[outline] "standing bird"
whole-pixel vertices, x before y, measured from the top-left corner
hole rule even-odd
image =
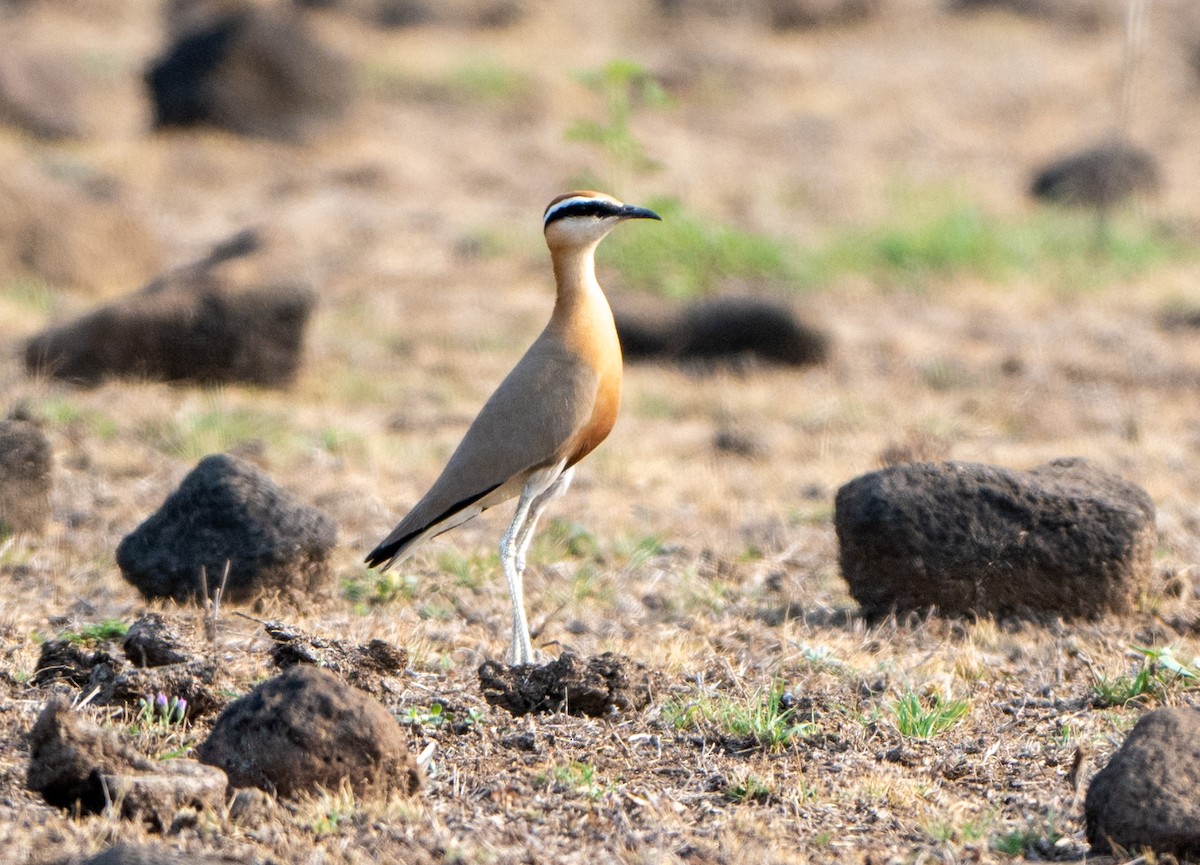
[[[531,664],[534,659],[523,599],[524,560],[537,522],[546,505],[564,494],[572,479],[574,465],[604,440],[615,423],[620,401],[622,357],[611,309],[595,277],[594,254],[599,242],[619,223],[628,219],[661,219],[654,211],[622,203],[609,195],[592,191],[577,191],[555,197],[544,213],[544,236],[550,250],[558,295],[549,323],[483,407],[433,486],[365,560],[368,566],[386,568],[411,554],[422,542],[462,524],[489,508],[520,495],[514,516],[500,543],[500,557],[511,595],[513,622],[510,664]]]

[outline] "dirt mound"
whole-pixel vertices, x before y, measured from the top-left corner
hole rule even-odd
[[[264,628],[275,643],[271,651],[272,660],[280,668],[285,670],[301,664],[316,666],[334,673],[352,685],[378,698],[389,692],[393,693],[399,690],[396,677],[403,674],[409,660],[407,651],[381,639],[374,639],[364,645],[354,645],[342,640],[305,633],[279,622],[263,622]]]
[[[1128,142],[1111,141],[1066,156],[1052,162],[1037,171],[1030,187],[1030,194],[1036,198],[1074,206],[1107,207],[1117,204],[1136,194],[1155,192],[1159,187],[1161,171],[1153,154]]]
[[[195,28],[186,29],[152,66],[146,77],[154,103],[157,127],[210,124],[244,135],[289,139],[301,138],[315,126],[341,117],[352,99],[353,77],[349,64],[319,42],[299,16],[280,9],[257,8],[248,3],[223,3],[219,8],[222,14],[204,17]]]
[[[308,665],[299,665],[264,683],[226,708],[197,752],[200,761],[224,768],[233,787],[257,787],[287,797],[316,790],[318,786],[335,789],[346,779],[358,793],[415,792],[421,784],[421,772],[410,753],[398,723],[383,706],[330,673]]]
[[[328,558],[336,542],[336,528],[328,516],[296,500],[256,467],[228,455],[212,455],[203,459],[155,513],[121,541],[115,554],[123,576],[148,598],[172,598],[179,601],[192,601],[206,591],[211,595],[224,583],[224,598],[244,602],[271,590],[299,598],[318,591],[328,581]]]
[[[935,609],[948,614],[1048,614],[1085,617],[1126,610],[1149,582],[1151,558],[1157,537],[1154,504],[1142,489],[1081,459],[1060,459],[1027,472],[958,462],[902,464],[864,475],[842,486],[836,495],[835,518],[842,574],[866,614],[875,616],[894,611]]]
[[[781,304],[752,298],[731,297],[697,302],[688,306],[676,317],[664,321],[624,313],[614,316],[624,357],[630,361],[663,360],[707,366],[722,364],[742,364],[751,361],[789,366],[799,366],[823,362],[828,354],[828,341],[826,337],[798,320],[791,310]]]
[[[145,223],[113,197],[112,190],[73,185],[22,165],[0,164],[0,241],[0,278],[44,280],[50,287],[110,295],[142,283],[151,278],[161,265],[159,243]]]
[[[64,682],[92,696],[93,704],[137,707],[140,701],[162,695],[185,700],[187,718],[196,718],[211,714],[223,708],[229,700],[223,694],[230,690],[230,683],[224,680],[220,665],[205,654],[199,646],[181,636],[178,627],[160,614],[146,613],[131,625],[124,640],[123,654],[117,652],[114,642],[104,642],[95,649],[68,639],[51,639],[44,643],[31,681],[36,686],[45,688]]]
[[[157,379],[172,382],[224,383],[239,382],[268,387],[285,387],[291,383],[302,361],[305,330],[316,299],[309,285],[283,280],[246,283],[227,263],[260,250],[261,242],[256,232],[244,232],[219,246],[204,260],[156,279],[143,289],[89,313],[74,322],[50,328],[30,340],[25,351],[26,369],[32,374],[44,374],[87,386],[97,385],[107,378]]]
[[[10,533],[28,532],[41,534],[50,516],[50,498],[52,483],[53,456],[50,443],[38,424],[23,420],[0,420],[0,537]]]
[[[125,820],[143,820],[160,829],[170,826],[172,816],[182,807],[222,809],[227,781],[222,771],[190,760],[148,760],[110,734],[104,732],[78,715],[64,699],[54,699],[45,707],[29,735],[30,757],[27,779],[28,788],[42,795],[48,803],[63,808],[77,807],[86,812],[99,812],[114,806]]]
[[[1160,709],[1145,715],[1136,725],[1114,757],[1092,780],[1087,793],[1085,807],[1087,837],[1095,853],[1107,853],[1114,844],[1125,850],[1136,851],[1147,847],[1160,854],[1170,854],[1186,860],[1200,855],[1200,712],[1189,707]]]
[[[570,652],[545,665],[520,665],[513,668],[490,660],[480,666],[478,674],[483,695],[489,704],[498,706],[516,715],[544,712],[555,712],[602,717],[622,711],[638,711],[650,703],[654,678],[643,664],[610,652],[584,659]]]

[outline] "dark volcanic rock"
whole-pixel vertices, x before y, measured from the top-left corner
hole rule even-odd
[[[197,749],[199,760],[223,768],[234,787],[257,787],[287,797],[313,791],[319,786],[334,790],[345,778],[358,794],[396,790],[413,794],[420,786],[422,773],[410,753],[398,723],[381,704],[322,669],[302,664],[264,683],[226,708],[216,721],[208,738]]]
[[[56,699],[48,703],[29,734],[30,758],[27,779],[28,788],[42,795],[49,804],[68,809],[78,806],[85,812],[101,812],[113,802],[124,819],[145,821],[159,829],[169,826],[173,815],[182,807],[222,809],[227,782],[221,770],[189,760],[151,761],[78,715],[65,700]]]
[[[569,652],[552,662],[544,665],[520,665],[513,668],[490,660],[481,665],[478,673],[483,694],[489,704],[498,706],[518,716],[536,712],[562,712],[600,717],[623,711],[636,711],[648,705],[652,695],[652,676],[643,665],[623,656],[609,653],[583,659]]]
[[[1146,493],[1138,487],[1081,459],[1060,459],[1025,473],[965,462],[900,464],[856,478],[839,489],[834,508],[842,574],[867,615],[935,608],[946,614],[1037,614],[1089,616],[1128,609],[1136,594],[1147,585],[1156,537],[1154,505]]]
[[[616,315],[616,324],[624,356],[631,361],[656,359],[705,365],[721,363],[741,363],[749,359],[772,364],[798,366],[823,362],[828,352],[827,338],[796,319],[790,310],[780,305],[751,298],[724,298],[691,304],[673,321],[655,322],[624,314]]]
[[[0,420],[0,537],[10,533],[26,532],[42,533],[49,518],[53,460],[51,445],[39,426],[29,421],[21,420]]]
[[[353,96],[353,78],[350,64],[320,44],[299,16],[275,9],[253,7],[248,3],[227,3],[220,6],[224,14],[204,16],[193,29],[186,29],[148,71],[146,78],[154,103],[157,126],[212,124],[241,134],[288,139],[300,138],[314,125],[341,117]]]
[[[1190,860],[1200,855],[1200,713],[1192,707],[1159,709],[1142,717],[1109,763],[1092,779],[1085,801],[1086,832],[1094,853],[1108,853],[1114,844],[1124,850],[1137,851],[1148,847],[1156,852]]]
[[[115,556],[124,576],[148,598],[170,597],[181,601],[194,600],[207,587],[211,596],[220,587],[228,564],[224,598],[235,601],[245,601],[272,589],[297,598],[319,590],[329,574],[328,557],[336,541],[336,527],[326,515],[300,502],[252,465],[227,455],[212,455],[203,459],[164,503],[160,509],[120,542]]]
[[[1030,193],[1034,197],[1064,204],[1095,207],[1105,207],[1117,204],[1136,193],[1149,193],[1158,189],[1160,173],[1157,162],[1152,153],[1126,142],[1113,141],[1059,159],[1038,170],[1031,184]]]
[[[245,232],[221,245],[207,259],[157,279],[139,291],[89,313],[71,323],[50,328],[28,341],[24,360],[30,374],[44,374],[91,387],[110,377],[205,383],[239,382],[268,387],[285,387],[293,380],[302,358],[305,331],[316,297],[306,284],[284,281],[244,285],[220,266],[257,250],[260,242],[254,232]]]

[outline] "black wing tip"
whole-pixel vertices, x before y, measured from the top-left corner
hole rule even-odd
[[[394,558],[400,546],[400,542],[388,544],[381,544],[365,557],[364,562],[370,569],[381,565],[387,566]]]

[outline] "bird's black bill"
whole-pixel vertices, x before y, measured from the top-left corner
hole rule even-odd
[[[662,218],[655,212],[648,209],[632,205],[623,205],[619,210],[620,217],[624,219],[652,219],[661,221]]]

